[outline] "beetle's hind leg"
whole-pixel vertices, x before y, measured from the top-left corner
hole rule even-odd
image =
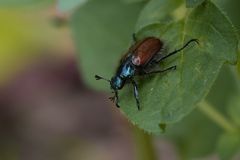
[[[181,48],[174,51],[162,57],[156,61],[157,63],[171,56],[176,54],[177,53],[185,49],[190,43],[194,42],[198,44],[199,44],[199,43],[198,39],[192,39],[190,40],[182,47]]]
[[[115,103],[116,107],[120,108],[119,103],[118,105],[119,101],[118,92],[116,91],[114,91],[115,95],[111,97],[109,97],[110,100]]]
[[[148,71],[144,71],[141,75],[149,75],[158,73],[162,73],[172,70],[176,70],[177,66],[175,65],[173,66],[172,66],[163,70],[152,71],[146,72]]]

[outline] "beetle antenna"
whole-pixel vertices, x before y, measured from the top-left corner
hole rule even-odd
[[[101,80],[101,79],[109,82],[111,81],[107,79],[97,75],[95,75],[95,79],[97,80]]]

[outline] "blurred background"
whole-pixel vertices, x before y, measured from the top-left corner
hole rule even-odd
[[[17,4],[5,3],[4,1],[0,3],[0,124],[0,160],[124,160],[131,160],[138,159],[136,155],[139,149],[134,127],[130,124],[107,98],[107,94],[94,91],[86,86],[81,77],[81,70],[78,66],[75,47],[72,37],[71,31],[68,25],[69,19],[69,14],[60,12],[55,2],[43,1],[32,4],[28,1]],[[214,124],[199,112],[195,111],[181,122],[170,128],[168,136],[155,137],[154,142],[155,151],[159,159],[168,160],[179,160],[180,154],[186,157],[206,157],[200,159],[219,159],[214,149],[215,141],[217,140],[221,129]],[[229,74],[227,66],[223,71],[215,87],[219,84],[232,82],[231,78],[226,80],[224,75]],[[193,124],[187,119],[194,119],[204,123],[204,128],[199,136],[197,132],[200,127]],[[212,140],[205,142],[201,141],[205,136]],[[235,159],[240,159],[239,154],[235,154]],[[191,136],[191,138],[185,139],[184,136]],[[234,86],[230,85],[230,89],[234,90]],[[216,96],[213,92],[212,97]],[[221,96],[225,96],[223,92]]]
[[[39,2],[31,4],[30,2],[15,4],[0,2],[0,108],[0,160],[77,160],[81,159],[90,160],[109,160],[134,159],[134,149],[128,123],[107,99],[107,96],[102,93],[98,93],[86,87],[81,79],[81,73],[78,69],[74,46],[68,24],[68,15],[60,12],[54,3]]]

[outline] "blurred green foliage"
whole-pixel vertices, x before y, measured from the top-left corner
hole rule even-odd
[[[236,95],[233,95],[233,97],[231,97],[231,101],[229,101],[228,110],[227,110],[229,115],[234,123],[239,126],[240,129],[240,107],[239,108],[240,104],[240,93]]]
[[[22,70],[22,68],[29,64],[31,59],[37,58],[40,54],[44,54],[53,48],[58,47],[60,51],[63,45],[59,45],[63,39],[63,35],[58,33],[61,33],[62,31],[56,29],[52,24],[48,14],[44,11],[32,9],[25,9],[27,10],[19,9],[15,9],[6,7],[0,9],[0,57],[0,86],[5,84],[18,72]]]
[[[0,8],[15,7],[29,7],[34,6],[32,7],[43,6],[48,5],[53,3],[55,1],[53,0],[1,0],[0,3]]]
[[[186,6],[190,8],[191,7],[195,7],[199,5],[205,1],[206,0],[186,0]]]
[[[239,133],[227,133],[223,134],[220,138],[218,143],[217,150],[220,156],[220,158],[224,160],[233,159],[233,158],[235,154],[240,152],[240,138]]]
[[[39,32],[38,33],[34,30],[39,28],[40,30],[41,26],[35,26],[35,23],[29,23],[29,17],[19,12],[15,12],[6,10],[0,10],[0,36],[1,34],[0,41],[0,65],[1,63],[0,72],[0,79],[1,83],[6,80],[5,78],[9,77],[9,74],[11,74],[19,67],[20,63],[23,64],[25,60],[31,56],[35,56],[30,52],[36,47],[35,43],[36,44],[40,43],[40,39]],[[25,51],[30,51],[28,52]]]

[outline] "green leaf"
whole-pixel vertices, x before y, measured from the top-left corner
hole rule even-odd
[[[236,28],[236,32],[237,32],[239,36],[240,34],[240,18],[239,20],[240,9],[239,11],[240,1],[238,0],[233,0],[229,1],[223,0],[213,0],[214,2],[220,6],[229,17],[233,23]]]
[[[164,136],[172,142],[174,142],[180,155],[181,155],[181,159],[196,159],[212,153],[213,152],[221,130],[218,126],[209,119],[198,110],[196,109],[187,116],[181,121],[166,128],[166,136]]]
[[[188,8],[192,8],[197,6],[203,3],[205,0],[186,0],[186,5]]]
[[[235,68],[235,66],[230,66],[226,64],[225,64],[221,70],[221,71],[217,79],[209,92],[207,97],[206,97],[208,102],[219,109],[220,108],[224,108],[224,110],[222,110],[222,114],[224,114],[225,116],[229,116],[225,113],[227,113],[230,105],[237,95],[239,95],[240,89],[238,77],[235,75],[237,74]]]
[[[64,0],[58,0],[58,4],[57,8],[58,7],[60,11],[65,12],[70,11],[77,8],[78,7],[82,5],[88,1],[86,0],[66,0],[68,1]]]
[[[169,52],[181,47],[185,43],[192,38],[198,38],[200,42],[199,46],[191,44],[183,53],[170,58],[162,63],[160,67],[165,67],[177,64],[178,66],[177,70],[173,72],[169,72],[162,75],[156,75],[148,77],[137,78],[139,84],[140,100],[142,110],[138,112],[136,105],[131,85],[126,85],[120,95],[120,104],[123,111],[133,123],[149,132],[159,134],[161,131],[158,124],[172,123],[178,121],[189,113],[194,109],[196,103],[200,101],[206,96],[217,76],[222,66],[225,62],[235,63],[236,57],[237,39],[231,23],[227,19],[215,5],[209,2],[199,6],[190,13],[187,18],[180,21],[176,21],[174,12],[180,8],[177,2],[174,7],[168,9],[170,1],[159,2],[158,0],[154,0],[149,2],[142,12],[137,26],[138,30],[137,38],[141,39],[147,36],[155,36],[161,38],[165,45],[165,50]],[[133,3],[127,4],[121,1],[104,0],[104,2],[94,1],[89,1],[76,12],[72,19],[72,25],[74,34],[78,49],[81,53],[79,56],[82,72],[87,83],[94,88],[108,90],[109,84],[105,82],[95,81],[94,76],[96,74],[109,78],[113,76],[115,69],[119,64],[120,55],[127,51],[135,23],[143,3]],[[182,9],[183,15],[187,12]],[[150,9],[155,7],[154,14],[152,9]]]
[[[216,142],[217,142],[222,131],[222,129],[198,109],[195,109],[191,114],[187,115],[183,120],[175,124],[168,126],[166,130],[167,137],[170,138],[171,142],[175,142],[178,150],[181,155],[181,159],[192,159],[205,156],[210,154],[214,152],[216,147]],[[236,95],[237,91],[235,77],[230,70],[228,65],[224,65],[219,74],[217,79],[211,89],[211,90],[206,98],[209,103],[214,104],[218,111],[222,114],[226,113],[226,111],[229,105],[228,102],[232,100],[232,97]]]
[[[125,3],[120,0],[100,0],[102,1],[97,0],[93,1],[88,2],[74,13],[72,20],[71,26],[72,26],[76,44],[80,53],[79,58],[82,72],[87,84],[97,89],[104,89],[109,91],[109,83],[104,82],[95,80],[94,75],[98,74],[107,78],[110,78],[115,72],[116,67],[119,65],[119,61],[122,55],[126,50],[128,48],[131,37],[134,32],[134,27],[139,13],[142,8],[143,3],[133,3],[129,4]]]
[[[225,133],[227,134],[223,134],[220,138],[217,146],[217,153],[218,151],[220,158],[221,156],[221,159],[225,160],[233,158],[233,157],[235,154],[240,152],[240,134],[238,133]]]
[[[161,23],[149,25],[139,31],[137,35],[139,39],[149,36],[155,36],[160,38],[165,44],[165,48],[170,52],[182,46],[189,40],[193,38],[199,38],[200,46],[192,45],[182,53],[166,60],[160,67],[165,68],[174,65],[178,66],[177,70],[163,74],[160,74],[148,77],[136,78],[139,85],[140,101],[142,110],[138,112],[131,85],[126,85],[120,95],[120,105],[123,111],[132,122],[147,131],[153,133],[159,134],[161,131],[158,124],[165,123],[173,123],[178,121],[189,113],[195,108],[195,104],[200,101],[206,96],[215,80],[224,62],[235,63],[237,58],[237,38],[233,29],[232,25],[228,20],[214,4],[208,1],[208,2],[196,8],[192,11],[184,22],[182,21],[174,23]]]
[[[175,19],[173,12],[184,2],[181,0],[151,0],[146,6],[141,13],[137,24],[137,30],[138,30],[150,24],[152,24],[158,22],[167,23],[172,20]],[[180,14],[182,13],[177,13]]]
[[[240,94],[238,95],[237,95],[233,98],[232,99],[232,100],[229,104],[228,109],[228,113],[236,125],[237,124],[240,128],[240,115],[239,117],[240,113]]]
[[[145,1],[146,2],[150,0],[121,0],[124,2],[129,3],[133,3]]]
[[[237,68],[239,76],[240,74],[240,58],[239,57]]]
[[[32,6],[43,5],[47,5],[52,3],[54,1],[52,0],[20,0],[22,1],[18,0],[1,0],[0,3],[0,8],[9,7],[21,7]]]

